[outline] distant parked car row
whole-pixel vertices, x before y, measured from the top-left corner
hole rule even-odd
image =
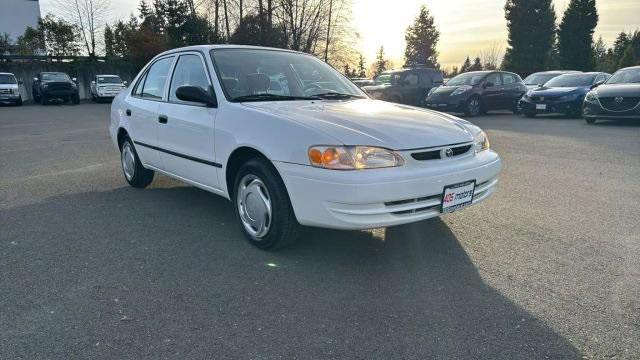
[[[72,78],[67,74],[63,72],[40,72],[33,80],[32,91],[32,99],[36,102],[45,105],[58,100],[75,104],[78,104],[80,100],[78,87],[76,78]],[[90,94],[93,101],[111,100],[123,89],[127,87],[127,82],[122,80],[118,75],[97,75],[91,80]],[[0,73],[0,103],[18,105],[22,105],[23,100],[19,88],[22,82],[17,80],[14,74],[10,73]]]
[[[432,88],[437,87],[443,84],[443,79],[442,72],[431,68],[421,67],[413,67],[387,71],[383,72],[373,79],[374,85],[362,86],[362,89],[373,98],[403,104],[420,106],[423,105],[425,97]],[[365,83],[361,79],[360,84]]]

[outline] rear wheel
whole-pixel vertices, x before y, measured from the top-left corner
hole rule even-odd
[[[129,137],[126,137],[122,143],[121,148],[121,163],[124,177],[131,186],[137,188],[145,188],[153,181],[154,175],[154,171],[145,169],[140,161],[132,141]]]
[[[16,102],[15,105],[18,106],[22,106],[23,102],[21,95]]]
[[[471,117],[480,115],[482,112],[482,106],[480,100],[478,96],[472,96],[467,102],[465,108],[465,113],[464,111],[465,116],[467,116]]]
[[[49,100],[47,96],[45,95],[40,95],[39,99],[41,104],[43,105],[47,105],[49,102]]]
[[[71,96],[71,102],[74,104],[79,104],[80,100],[79,98],[79,94],[76,94]]]
[[[591,125],[596,124],[594,123],[598,120],[595,118],[585,118],[586,123]]]
[[[236,176],[233,196],[236,213],[246,238],[253,245],[262,249],[274,249],[281,248],[292,243],[297,239],[300,226],[295,217],[285,185],[272,164],[265,159],[254,158],[242,165]]]

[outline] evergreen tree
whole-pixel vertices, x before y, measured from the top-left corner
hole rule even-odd
[[[147,4],[145,0],[140,0],[139,7],[138,5],[139,15],[140,19],[143,21],[150,16],[154,14],[153,13],[151,9]]]
[[[622,32],[618,34],[618,35],[613,45],[613,51],[614,61],[616,65],[622,58],[627,48],[631,42],[631,36],[625,33],[626,32]]]
[[[593,41],[593,34],[599,18],[597,12],[595,0],[571,0],[564,14],[558,30],[558,48],[560,61],[560,65],[565,68],[586,71],[592,70],[594,66]]]
[[[382,46],[381,46],[378,51],[376,58],[375,69],[375,76],[376,76],[383,72],[387,70],[388,60],[385,59],[384,47]]]
[[[508,45],[502,65],[503,69],[515,72],[525,76],[536,71],[542,70],[547,66],[554,41],[555,25],[556,18],[552,0],[507,0],[505,7],[505,17],[507,21],[508,35]]]
[[[425,65],[429,67],[438,68],[438,63],[437,59],[438,55],[436,48],[439,37],[439,32],[435,26],[433,17],[430,14],[426,6],[422,5],[420,11],[413,24],[407,28],[405,35],[406,44],[405,55],[406,64],[416,64]]]
[[[357,77],[364,78],[366,77],[365,61],[363,55],[361,54],[359,54],[359,58],[358,69]]]
[[[635,31],[633,35],[629,35],[629,44],[623,54],[623,55],[618,64],[618,68],[640,65],[640,31]]]
[[[23,55],[43,55],[45,51],[45,43],[44,34],[38,29],[28,26],[25,31],[24,34],[18,37],[16,44],[18,54]]]
[[[105,55],[105,56],[110,57],[115,56],[114,48],[115,46],[115,40],[113,31],[112,31],[110,26],[108,24],[106,25],[105,26],[104,33]]]
[[[469,70],[470,71],[479,71],[483,70],[483,66],[480,57],[476,57],[474,60],[474,61]]]
[[[469,57],[467,55],[467,57],[461,67],[459,73],[464,73],[470,71],[471,66],[471,62]]]

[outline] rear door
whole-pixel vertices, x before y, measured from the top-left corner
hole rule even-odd
[[[218,110],[199,103],[185,102],[176,97],[177,88],[187,85],[200,87],[206,91],[213,92],[211,78],[202,55],[198,52],[186,52],[179,55],[173,70],[166,103],[159,104],[159,115],[161,119],[159,130],[159,138],[161,146],[164,150],[162,154],[163,161],[166,171],[183,178],[210,187],[219,188],[217,169],[221,166],[215,162],[214,141],[215,121]]]
[[[487,109],[497,109],[501,108],[504,104],[504,93],[503,89],[502,80],[500,73],[492,73],[485,78],[483,85],[482,99],[484,104]]]
[[[152,166],[161,169],[163,168],[161,153],[159,149],[158,130],[159,125],[157,120],[158,109],[159,105],[163,99],[168,80],[169,71],[174,60],[174,55],[156,60],[148,69],[135,86],[131,94],[127,99],[126,115],[130,117],[129,122],[129,134],[135,145],[135,148],[143,164]]]
[[[502,108],[510,110],[514,109],[517,103],[523,95],[523,91],[522,87],[521,80],[517,75],[508,73],[502,73],[503,88],[504,94],[503,92],[504,101],[502,101]]]

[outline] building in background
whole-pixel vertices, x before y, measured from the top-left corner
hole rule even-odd
[[[28,26],[37,27],[38,19],[40,16],[40,6],[38,0],[0,0],[0,34],[7,33],[13,41],[23,34]]]

